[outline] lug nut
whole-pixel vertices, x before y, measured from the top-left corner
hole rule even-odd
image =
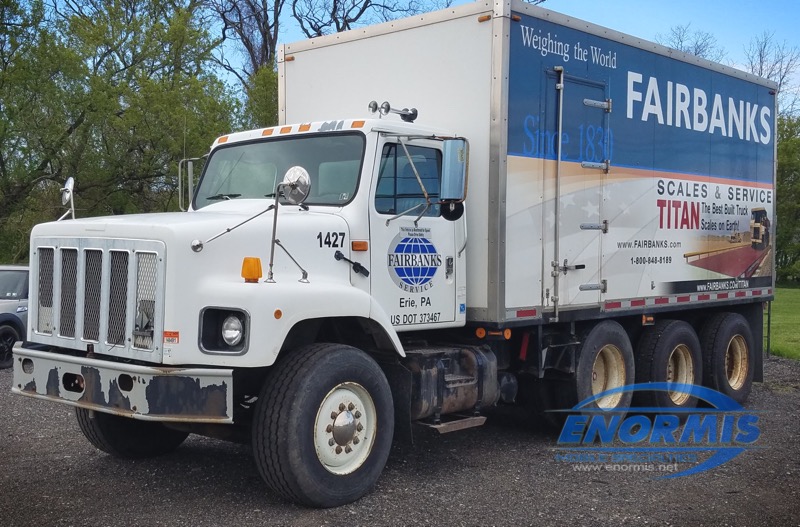
[[[352,448],[350,446],[346,446],[345,449],[345,453],[349,453],[352,452]]]
[[[337,446],[335,450],[336,454],[341,454],[342,450],[342,448],[341,446]]]
[[[361,415],[360,411],[356,411],[354,414],[354,417],[358,419],[359,417],[360,419]]]
[[[331,419],[337,419],[335,418],[339,415],[336,412],[332,412],[331,415]]]
[[[354,437],[352,441],[354,445],[355,444],[359,444],[360,443],[360,439],[358,437]]]
[[[344,411],[346,408],[344,404],[345,403],[340,403],[339,408],[340,411]]]
[[[328,442],[329,446],[334,446],[335,442],[335,441],[332,437]]]
[[[331,433],[333,429],[332,425],[329,424],[326,428],[326,432],[329,433]]]
[[[348,410],[352,411],[355,407],[356,406],[352,403],[349,403],[348,408]]]
[[[359,432],[363,430],[363,425],[360,423],[358,423],[356,429]]]

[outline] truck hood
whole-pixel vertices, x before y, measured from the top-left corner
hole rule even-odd
[[[252,217],[266,210],[269,204],[266,200],[246,200],[242,199],[223,202],[206,207],[198,211],[138,214],[84,218],[39,224],[32,230],[32,237],[86,237],[159,240],[165,242],[172,241],[176,237],[190,240],[197,239],[204,241],[251,218],[248,222],[226,236],[230,236],[239,231],[264,230],[271,234],[273,211],[266,212],[256,218]],[[278,215],[279,231],[284,227],[291,228],[295,224],[307,225],[311,217],[311,223],[336,221],[338,208],[326,207],[314,207],[306,211],[295,205],[280,205]]]
[[[178,213],[158,213],[75,219],[36,225],[31,234],[31,248],[42,245],[85,246],[81,239],[140,240],[153,240],[163,243],[169,260],[181,268],[200,266],[213,274],[222,262],[238,276],[239,266],[244,256],[255,256],[262,259],[265,275],[269,256],[274,211],[270,211],[255,217],[270,205],[264,200],[232,200],[206,207],[198,211]],[[336,232],[349,239],[349,229],[346,222],[337,212],[339,208],[325,207],[312,207],[306,211],[295,205],[280,205],[278,214],[277,237],[302,267],[309,271],[316,270],[318,275],[329,275],[333,266],[337,271],[346,266],[333,260],[333,251],[322,249],[317,238],[318,233]],[[275,248],[275,270],[299,274],[297,267],[288,259],[281,249]],[[204,249],[196,254],[191,247],[193,239],[204,242]],[[349,244],[340,246],[345,254],[349,253]],[[250,220],[234,230],[225,232],[247,220]],[[207,241],[222,233],[226,233],[211,241]]]
[[[231,200],[206,207],[198,211],[161,213],[138,214],[85,218],[38,224],[31,233],[35,236],[66,236],[107,237],[137,239],[161,239],[166,232],[196,232],[198,238],[204,239],[208,229],[231,227],[264,210],[269,206],[269,202],[262,200]],[[298,206],[280,206],[279,216],[288,215],[299,210]],[[267,218],[271,224],[272,210],[258,219]],[[318,210],[311,214],[319,214]]]

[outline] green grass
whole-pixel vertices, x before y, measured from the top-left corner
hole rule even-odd
[[[775,289],[775,298],[772,304],[771,341],[771,352],[776,355],[800,360],[800,289],[779,287]]]

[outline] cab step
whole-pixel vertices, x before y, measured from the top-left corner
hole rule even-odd
[[[486,416],[471,416],[456,414],[443,416],[441,421],[438,423],[419,421],[417,423],[428,428],[434,429],[440,434],[458,431],[470,428],[481,426],[486,422]]]

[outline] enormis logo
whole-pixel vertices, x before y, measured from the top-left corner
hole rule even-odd
[[[758,416],[746,411],[742,406],[728,396],[706,387],[672,383],[646,383],[612,389],[583,400],[572,408],[560,433],[555,461],[573,464],[573,470],[591,472],[597,471],[648,472],[663,474],[662,478],[672,478],[696,474],[712,469],[730,461],[743,452],[754,447],[761,434],[758,424]],[[707,408],[676,409],[648,408],[617,409],[610,411],[591,407],[594,401],[619,393],[665,391],[687,394],[707,404]]]

